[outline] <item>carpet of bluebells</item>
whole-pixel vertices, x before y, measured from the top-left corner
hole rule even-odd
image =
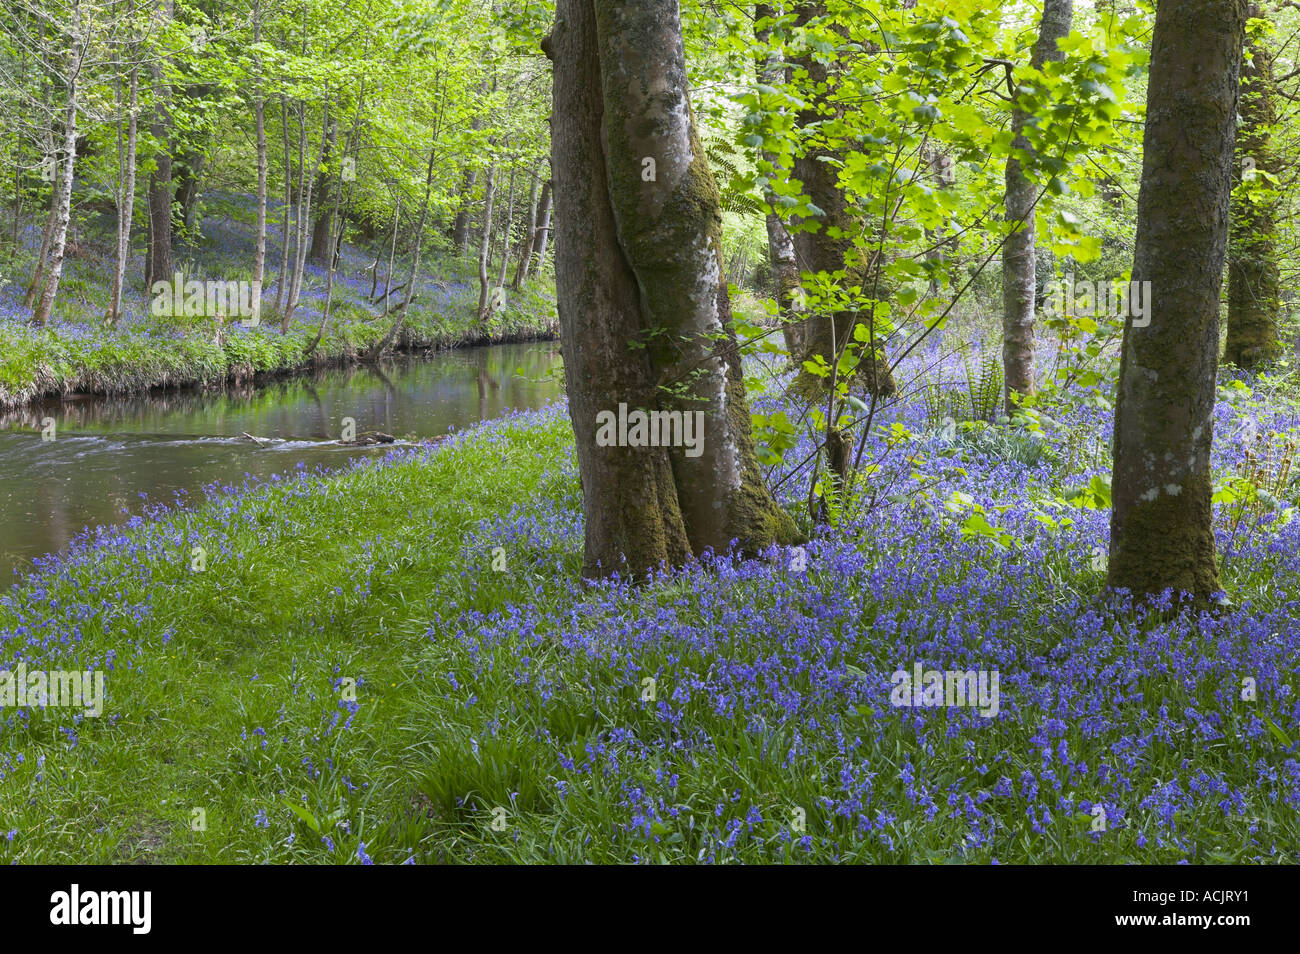
[[[114,329],[103,326],[113,270],[112,219],[102,215],[69,250],[54,314],[47,328],[32,328],[30,310],[21,305],[40,241],[40,226],[30,224],[21,235],[23,253],[13,269],[0,270],[0,408],[19,405],[43,393],[73,391],[123,393],[155,386],[208,384],[301,366],[321,324],[327,292],[324,266],[307,263],[299,302],[287,334],[281,334],[275,305],[282,238],[274,227],[269,231],[262,323],[251,328],[236,320],[225,324],[219,344],[214,318],[164,320],[151,315],[151,295],[142,287],[143,251],[135,253],[128,264],[121,321]],[[477,290],[462,276],[463,262],[427,263],[416,283],[416,295],[397,345],[409,349],[446,347],[462,343],[533,338],[555,334],[554,310],[531,289],[498,316],[487,333],[476,323]],[[175,266],[189,279],[251,282],[253,204],[250,195],[211,194],[200,240],[174,250]],[[383,337],[390,323],[371,299],[373,253],[345,243],[334,278],[330,319],[314,360],[342,360],[354,357]],[[393,285],[402,285],[408,264],[397,261]],[[434,272],[445,269],[453,273],[441,280]]]
[[[961,862],[1296,862],[1300,846],[1300,523],[1291,486],[1257,520],[1240,522],[1227,499],[1215,508],[1227,601],[1214,612],[1132,605],[1103,589],[1108,512],[1071,491],[1108,475],[1108,462],[1072,454],[1073,434],[1106,445],[1109,413],[1082,400],[1018,443],[997,438],[998,427],[934,428],[921,401],[905,401],[879,414],[868,449],[883,496],[864,495],[800,548],[776,548],[752,560],[723,554],[645,584],[580,582],[582,519],[567,413],[562,405],[486,423],[449,440],[328,475],[303,472],[234,489],[196,510],[157,508],[130,527],[92,531],[0,601],[0,663],[107,669],[110,701],[102,720],[16,710],[0,720],[0,861],[73,856],[378,863],[438,861]],[[1217,412],[1216,476],[1225,479],[1257,445],[1300,426],[1294,404],[1229,381]],[[1001,698],[992,718],[969,707],[902,707],[891,703],[891,675],[919,663],[924,670],[997,671]],[[793,513],[805,509],[807,478],[780,479],[813,446],[805,433],[770,476]],[[162,806],[116,792],[162,780],[169,794]],[[208,572],[188,572],[191,547],[207,547]],[[192,805],[208,805],[205,834],[189,825]],[[781,399],[758,394],[754,410],[770,414]]]

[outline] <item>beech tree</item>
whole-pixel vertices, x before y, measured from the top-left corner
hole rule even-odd
[[[678,0],[558,0],[555,30],[544,45],[555,65],[552,141],[557,293],[570,413],[576,438],[585,522],[584,574],[643,574],[660,564],[678,564],[707,550],[724,551],[735,539],[747,552],[775,542],[794,542],[797,530],[764,486],[754,454],[740,358],[730,326],[730,308],[720,246],[720,199],[690,112]],[[689,458],[680,447],[598,446],[597,415],[621,407],[663,412],[704,413],[703,453]]]
[[[1226,248],[1240,67],[1246,17],[1246,0],[1159,0],[1152,43],[1141,187],[1139,192],[1133,282],[1150,282],[1151,308],[1140,327],[1130,315],[1125,325],[1115,418],[1109,585],[1143,596],[1171,589],[1205,602],[1220,588],[1212,520],[1210,458],[1214,429],[1220,293]]]

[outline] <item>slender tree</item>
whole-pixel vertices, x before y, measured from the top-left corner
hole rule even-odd
[[[1003,357],[1007,413],[1011,415],[1018,406],[1018,396],[1032,395],[1036,389],[1034,357],[1035,269],[1035,211],[1038,189],[1025,175],[1021,161],[1013,150],[1030,152],[1031,146],[1023,131],[1030,117],[1018,107],[1012,114],[1013,152],[1006,162],[1005,215],[1013,228],[1003,247],[1002,264],[1003,300]],[[1073,0],[1044,0],[1038,36],[1031,57],[1031,70],[1040,71],[1045,63],[1064,59],[1056,42],[1070,34],[1073,16]]]

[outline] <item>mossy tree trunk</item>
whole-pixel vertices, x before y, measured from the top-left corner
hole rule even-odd
[[[1226,247],[1238,86],[1246,8],[1246,0],[1159,0],[1152,47],[1133,282],[1149,282],[1151,309],[1141,328],[1129,316],[1124,333],[1115,422],[1109,585],[1144,596],[1172,589],[1205,602],[1219,587],[1212,522],[1210,461],[1217,368],[1219,298]]]
[[[838,79],[811,53],[794,61],[808,90],[821,93],[796,119],[809,138],[794,163],[794,176],[802,183],[805,196],[824,213],[817,231],[799,230],[794,235],[795,249],[804,271],[832,273],[846,271],[846,284],[859,284],[867,295],[880,301],[889,298],[889,291],[879,281],[879,262],[865,260],[861,251],[856,248],[852,237],[863,229],[838,181],[842,157],[819,138],[819,133],[808,131],[824,124],[840,110],[828,104]],[[804,360],[819,356],[833,368],[859,323],[866,323],[866,317],[852,311],[832,314],[809,314],[804,323]],[[858,372],[869,392],[883,396],[893,395],[897,389],[884,354],[883,342],[876,339],[874,331],[864,344]],[[823,0],[807,0],[799,3],[796,24],[802,28],[827,15]],[[811,396],[829,383],[829,378],[822,378],[802,371],[794,386],[798,392]]]
[[[1035,210],[1038,188],[1024,174],[1020,159],[1014,153],[1007,159],[1005,171],[1005,217],[1012,225],[1012,231],[1003,247],[1002,262],[1003,309],[1003,356],[1006,413],[1013,414],[1018,405],[1016,396],[1030,396],[1036,391],[1034,356],[1034,325],[1036,280],[1035,231]],[[1044,0],[1038,37],[1031,56],[1031,69],[1040,71],[1046,62],[1063,60],[1064,56],[1056,42],[1070,33],[1073,15],[1073,0]],[[1019,108],[1012,115],[1013,149],[1028,151],[1032,148],[1023,133],[1028,116]]]
[[[1270,140],[1277,121],[1276,90],[1272,60],[1262,30],[1252,30],[1241,72],[1240,117],[1235,168],[1239,184],[1232,199],[1229,249],[1227,330],[1224,360],[1248,369],[1274,358],[1278,351],[1277,322],[1281,304],[1281,294],[1277,240],[1277,219],[1280,202],[1278,187],[1265,176],[1278,176],[1283,170]],[[1264,17],[1259,4],[1251,4],[1247,15],[1254,20]]]
[[[720,243],[721,215],[718,192],[696,133],[689,105],[677,0],[558,0],[555,31],[545,46],[555,63],[552,163],[554,172],[555,266],[569,408],[575,431],[586,522],[584,573],[590,576],[618,573],[641,576],[660,564],[678,565],[708,549],[723,551],[736,539],[746,551],[798,538],[792,522],[767,493],[754,455],[738,349],[732,335]],[[630,409],[701,411],[705,422],[700,456],[688,457],[682,447],[597,445],[597,414],[616,411],[622,402]]]

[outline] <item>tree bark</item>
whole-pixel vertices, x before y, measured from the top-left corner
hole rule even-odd
[[[803,185],[806,197],[824,213],[818,231],[796,231],[793,242],[806,271],[831,273],[846,270],[849,284],[860,284],[867,295],[879,299],[888,298],[888,290],[876,287],[877,264],[860,262],[861,254],[854,246],[852,236],[860,228],[838,179],[841,156],[824,144],[817,143],[818,133],[809,133],[814,142],[794,160],[794,175]],[[857,312],[809,315],[804,322],[804,360],[820,357],[828,366],[835,367],[841,354],[854,340],[854,330],[858,324],[867,324],[872,334],[864,344],[858,373],[869,392],[883,397],[895,394],[897,387],[884,354],[883,343],[876,339],[874,328]],[[795,61],[807,73],[812,90],[830,92],[839,80],[811,52]],[[825,0],[804,0],[798,4],[797,24],[804,27],[827,14]],[[809,396],[822,392],[830,380],[809,373],[802,370],[795,384],[796,391]],[[798,113],[797,124],[806,129],[826,123],[827,117],[815,101],[811,107]]]
[[[765,222],[768,244],[769,266],[771,270],[773,290],[786,347],[793,361],[801,360],[805,346],[804,327],[796,312],[800,286],[800,275],[793,239],[779,215],[774,211],[765,214]],[[776,86],[786,79],[786,69],[776,58],[768,56],[758,63],[757,76],[759,84]],[[770,39],[772,24],[765,22],[774,16],[771,4],[759,3],[755,7],[756,38],[765,45]],[[762,152],[760,157],[768,167],[766,175],[777,175],[777,158],[772,153]],[[774,204],[775,195],[769,188],[763,198],[771,208]]]
[[[332,225],[331,219],[332,213],[329,203],[330,195],[330,177],[327,167],[337,146],[337,124],[331,121],[327,107],[325,122],[328,129],[328,135],[323,144],[320,167],[315,180],[314,192],[319,211],[313,227],[309,255],[310,260],[319,264],[328,265],[331,247]]]
[[[1015,397],[1033,395],[1036,390],[1034,359],[1035,269],[1035,208],[1037,200],[1037,186],[1025,177],[1020,160],[1013,154],[1007,158],[1005,173],[1005,214],[1013,229],[1003,247],[1002,262],[1003,301],[1003,354],[1006,411],[1009,416],[1020,406]],[[1046,62],[1063,60],[1064,56],[1055,42],[1069,34],[1073,15],[1073,0],[1044,0],[1039,33],[1031,58],[1031,69],[1040,71]],[[1031,147],[1023,132],[1028,116],[1017,108],[1012,115],[1013,149],[1029,151]]]
[[[540,209],[534,244],[536,252],[536,263],[533,269],[533,274],[540,274],[544,266],[551,228],[552,204],[552,181],[548,179],[543,186]]]
[[[50,318],[60,285],[67,237],[71,215],[71,201],[74,183],[77,137],[77,121],[80,91],[80,76],[85,48],[83,38],[80,34],[80,1],[74,0],[70,6],[72,28],[67,56],[66,93],[67,100],[64,111],[64,126],[62,176],[59,181],[56,220],[45,269],[44,285],[33,316],[33,324],[43,327]]]
[[[1170,589],[1204,603],[1220,588],[1212,523],[1210,460],[1217,372],[1219,300],[1226,246],[1239,73],[1244,35],[1246,0],[1159,0],[1153,36],[1133,281],[1150,283],[1150,316],[1135,324],[1131,306],[1124,333],[1115,422],[1109,585],[1143,597]]]
[[[1281,196],[1277,185],[1266,177],[1282,174],[1282,164],[1271,142],[1272,131],[1277,122],[1276,89],[1271,55],[1264,37],[1253,30],[1242,69],[1235,177],[1239,184],[1233,196],[1230,219],[1228,312],[1224,360],[1249,370],[1279,354],[1277,326],[1281,303],[1281,284],[1277,242],[1277,226]],[[1247,16],[1256,20],[1264,15],[1258,4],[1251,4]],[[1244,173],[1244,164],[1249,160],[1253,174]]]
[[[725,552],[734,541],[747,553],[798,537],[792,522],[772,499],[762,481],[754,454],[740,357],[732,328],[722,264],[720,200],[690,113],[677,1],[562,0],[551,45],[556,67],[552,139],[556,225],[556,271],[570,413],[576,433],[586,524],[585,573],[643,575],[662,563],[679,564],[706,551]],[[617,411],[621,403],[632,409],[703,414],[702,441],[689,456],[683,446],[599,446],[596,414]],[[646,158],[656,159],[653,182],[644,176]]]
[[[489,166],[485,186],[485,197],[484,220],[478,267],[478,274],[480,289],[477,312],[477,320],[481,323],[486,321],[489,316],[489,275],[492,233],[493,208],[495,193],[495,164]]]
[[[289,111],[286,97],[281,94],[281,105],[282,135],[283,142],[284,194],[282,227],[282,243],[280,265],[277,281],[276,310],[282,315],[289,284],[289,272],[291,249],[291,236],[296,233],[291,231],[294,193],[289,124]]]
[[[137,109],[138,105],[138,68],[133,64],[130,72],[126,139],[124,148],[121,139],[121,128],[119,120],[119,167],[118,222],[115,267],[109,305],[105,318],[107,325],[116,326],[120,318],[121,304],[126,269],[130,254],[130,241],[133,217],[136,182],[136,158],[138,135]],[[131,57],[137,56],[136,48],[132,46]],[[134,13],[134,7],[132,3],[128,8],[129,13]]]
[[[616,409],[620,400],[635,408],[652,405],[656,398],[656,376],[646,349],[629,347],[643,334],[637,280],[622,252],[609,196],[601,140],[603,100],[593,0],[557,0],[557,20],[547,51],[554,63],[554,101],[551,143],[555,237],[554,262],[569,414],[574,428],[584,515],[584,576],[591,578],[619,574],[639,577],[660,566],[684,564],[691,552],[677,498],[670,458],[665,448],[598,447],[596,414]]]
[[[154,158],[155,169],[151,176],[148,198],[149,216],[149,244],[146,260],[146,288],[158,281],[170,281],[173,275],[172,252],[172,208],[173,194],[171,146],[169,142],[170,110],[170,90],[164,81],[161,61],[154,60],[152,75],[158,100],[151,125],[150,132],[158,150]],[[164,17],[170,21],[174,14],[173,0],[165,0]]]
[[[521,242],[521,253],[519,257],[511,287],[516,291],[521,290],[527,277],[533,251],[539,206],[540,177],[534,167],[532,171],[532,182],[528,204],[529,216],[525,234]]]
[[[268,196],[267,192],[268,148],[265,126],[265,100],[261,74],[260,58],[255,57],[257,75],[254,101],[257,177],[257,209],[254,264],[251,294],[252,300],[252,315],[250,319],[253,325],[260,324],[262,286],[265,278]],[[254,44],[261,43],[261,15],[260,0],[254,0]]]

